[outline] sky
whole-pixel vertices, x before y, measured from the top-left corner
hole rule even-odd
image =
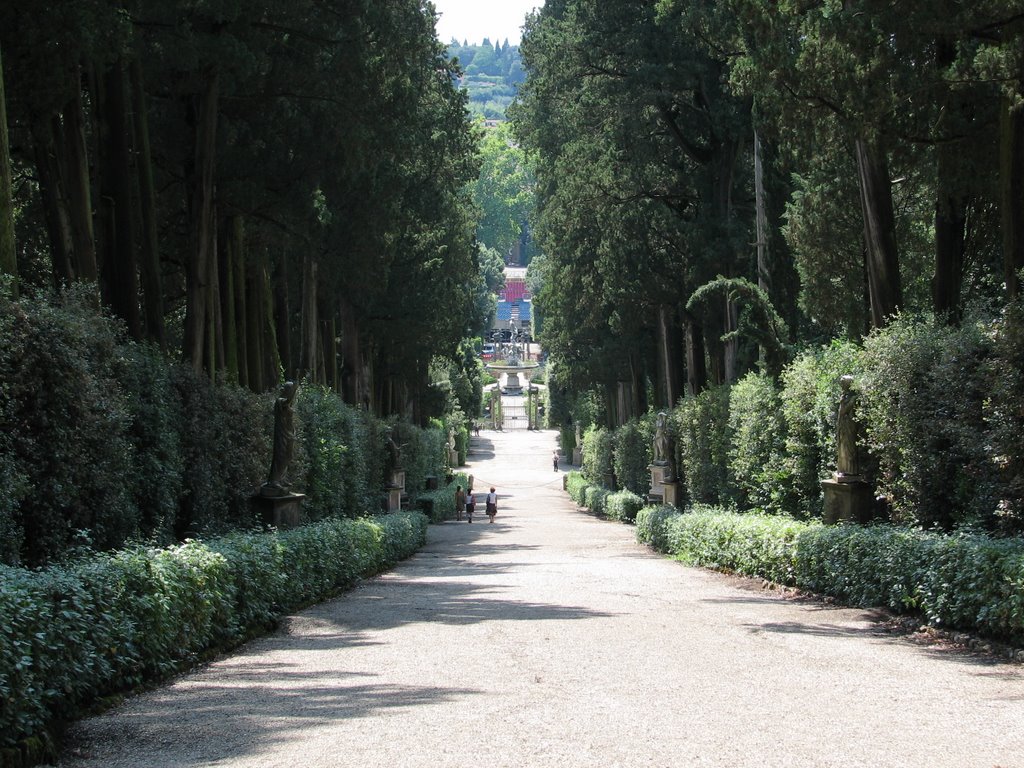
[[[460,42],[467,41],[472,44],[480,44],[486,36],[493,43],[501,43],[507,38],[512,45],[518,45],[521,37],[521,27],[528,12],[535,8],[543,5],[543,0],[432,0],[440,16],[437,26],[438,39],[447,44],[453,37]]]

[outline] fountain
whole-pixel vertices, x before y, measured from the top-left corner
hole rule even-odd
[[[520,380],[521,374],[527,382],[534,369],[539,368],[539,363],[535,361],[523,360],[519,343],[521,337],[519,331],[515,328],[513,335],[507,359],[485,363],[485,368],[498,378],[501,392],[508,395],[521,395],[523,390],[523,384]],[[504,385],[501,387],[501,380],[504,375]]]

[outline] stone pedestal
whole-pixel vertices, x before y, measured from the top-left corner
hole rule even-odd
[[[280,528],[296,527],[302,524],[302,502],[305,498],[304,494],[287,493],[280,495],[265,495],[261,493],[250,497],[251,508],[258,516],[264,526]]]
[[[672,478],[670,465],[657,463],[648,466],[651,473],[651,487],[648,494],[648,499],[651,503],[660,504],[670,504],[677,507],[681,499],[681,484]]]
[[[573,466],[582,466],[582,450],[579,446],[573,449],[572,462]]]
[[[506,374],[506,379],[505,390],[506,394],[514,395],[522,393],[522,385],[519,378],[518,372],[512,371]]]
[[[680,483],[672,481],[667,482],[663,482],[661,486],[663,490],[662,503],[678,507],[680,506],[681,498],[681,488]]]
[[[449,466],[454,468],[459,466],[459,456],[458,451],[453,449],[449,451]]]
[[[402,494],[402,488],[393,484],[387,488],[387,512],[395,512],[401,510]]]
[[[853,476],[835,476],[821,482],[824,493],[823,523],[833,524],[843,521],[863,523],[870,522],[873,516],[873,508],[874,500],[872,490],[869,484],[859,477]]]

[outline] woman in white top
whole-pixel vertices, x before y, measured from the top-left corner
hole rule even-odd
[[[497,498],[495,488],[491,487],[486,499],[486,514],[488,515],[490,524],[494,522],[494,518],[497,510],[496,502]]]

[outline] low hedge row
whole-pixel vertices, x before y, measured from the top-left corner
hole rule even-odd
[[[609,495],[606,500],[605,514],[610,518],[630,523],[634,522],[640,510],[644,508],[646,502],[642,497],[628,490],[622,490]]]
[[[455,495],[457,486],[465,490],[468,486],[469,476],[464,473],[458,473],[454,477],[452,482],[433,490],[421,492],[417,498],[417,504],[429,516],[431,523],[437,523],[455,518]]]
[[[427,520],[422,514],[405,512],[369,519],[335,519],[276,533],[240,533],[206,542],[193,541],[167,549],[132,548],[109,554],[94,554],[65,566],[36,571],[0,566],[0,752],[41,734],[50,722],[71,717],[85,704],[171,672],[210,649],[229,647],[270,626],[284,613],[324,598],[411,555],[425,543]]]
[[[1011,642],[1024,642],[1024,542],[975,534],[947,535],[891,526],[831,526],[802,522],[785,517],[735,513],[708,508],[682,513],[670,507],[647,507],[637,516],[637,539],[692,564],[732,571],[840,598],[852,605],[885,607],[898,612],[919,613],[936,626],[970,630]]]

